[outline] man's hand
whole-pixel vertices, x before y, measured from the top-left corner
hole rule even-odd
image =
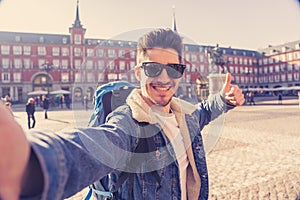
[[[231,82],[231,74],[229,73],[226,74],[226,79],[221,93],[225,100],[230,104],[236,106],[243,105],[245,101],[244,96],[241,89],[236,85],[232,85]]]
[[[0,162],[0,200],[15,200],[19,199],[20,190],[21,186],[22,179],[28,162],[30,151],[30,146],[27,140],[23,130],[20,125],[16,122],[14,118],[10,112],[0,100],[0,153],[1,157]]]

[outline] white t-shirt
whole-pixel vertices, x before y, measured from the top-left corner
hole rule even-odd
[[[187,167],[189,163],[187,156],[186,151],[181,133],[176,119],[174,114],[170,113],[154,112],[154,113],[162,127],[166,135],[170,141],[174,149],[179,166],[180,177],[181,197],[182,200],[186,200],[187,198],[186,186],[187,172]]]

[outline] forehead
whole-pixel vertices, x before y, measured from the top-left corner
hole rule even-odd
[[[151,61],[160,63],[164,64],[171,63],[179,63],[179,59],[178,54],[174,49],[166,48],[168,49],[160,48],[154,48],[147,50],[147,58]]]

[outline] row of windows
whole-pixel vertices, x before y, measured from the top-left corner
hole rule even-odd
[[[87,60],[83,61],[81,59],[77,59],[75,60],[74,61],[74,68],[77,69],[97,69],[102,70],[106,69],[111,70],[124,70],[133,69],[136,63],[135,61],[130,61],[129,63],[124,61],[118,61],[118,65],[117,66],[114,60],[110,60],[106,61],[102,60],[95,61],[91,60]],[[46,61],[45,59],[40,59],[35,63],[29,59],[14,59],[13,61],[7,58],[1,58],[0,68],[5,69],[15,68],[16,69],[33,69],[35,65],[37,65],[39,69],[45,69],[45,65]],[[54,69],[69,69],[70,64],[68,59],[64,59],[60,60],[58,59],[54,59],[53,58],[51,67]]]
[[[283,62],[291,61],[300,59],[300,52],[298,51],[294,52],[292,52],[278,55],[269,57],[266,57],[261,60],[260,59],[260,63],[265,65],[270,64],[276,63]]]
[[[52,56],[70,56],[70,49],[67,47],[54,47],[53,46],[51,50],[49,50],[44,46],[39,46],[35,49],[30,46],[13,46],[12,49],[12,54],[15,55],[26,55],[30,56],[35,54],[35,50],[37,55],[42,56],[49,55],[50,52]],[[130,59],[131,57],[133,60],[136,56],[136,54],[134,50],[130,50],[130,51],[122,49],[117,50],[115,49],[111,49],[91,48],[87,48],[86,52],[86,56],[89,57],[95,57],[121,58],[125,58],[126,54],[128,54]],[[10,46],[6,45],[2,45],[1,48],[1,55],[10,55]],[[76,47],[75,47],[73,51],[73,55],[76,56],[84,56],[82,48]],[[50,51],[48,54],[47,50]]]

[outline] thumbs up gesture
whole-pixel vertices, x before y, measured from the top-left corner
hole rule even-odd
[[[224,85],[222,89],[222,93],[221,93],[224,99],[230,104],[236,106],[243,105],[245,101],[244,96],[241,89],[236,85],[232,85],[231,83],[232,77],[230,73],[227,73],[226,75],[226,79]]]

